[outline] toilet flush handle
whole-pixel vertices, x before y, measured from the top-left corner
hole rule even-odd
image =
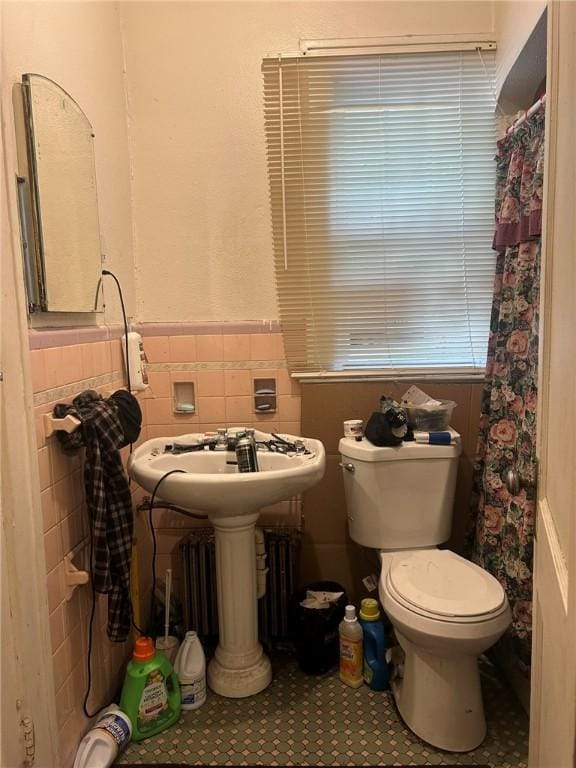
[[[339,465],[341,467],[349,472],[354,473],[355,471],[355,467],[352,463],[348,462],[349,463],[344,463],[340,462]]]

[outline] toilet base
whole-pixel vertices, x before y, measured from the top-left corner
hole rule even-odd
[[[419,648],[396,630],[397,638],[405,654],[404,676],[393,681],[392,690],[400,715],[408,727],[419,737],[435,747],[452,752],[466,752],[480,745],[486,734],[486,728],[477,657],[465,655],[450,658],[433,655]]]

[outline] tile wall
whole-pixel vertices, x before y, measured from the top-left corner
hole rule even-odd
[[[278,325],[265,323],[210,324],[145,324],[137,328],[143,336],[148,365],[150,390],[145,399],[148,437],[174,436],[192,432],[214,431],[220,426],[254,426],[263,430],[300,435],[300,388],[298,383],[290,378],[285,362],[282,336]],[[173,581],[176,594],[180,593],[180,574],[178,546],[186,532],[197,525],[206,525],[160,509],[154,513],[158,537],[157,571],[161,576],[169,566],[173,568]],[[277,390],[277,410],[273,413],[254,413],[254,382],[255,378],[275,378]],[[282,503],[263,511],[261,521],[267,522],[281,521],[300,524],[300,506],[297,501]],[[175,413],[174,383],[193,382],[196,398],[194,414]]]
[[[45,438],[43,414],[51,412],[56,402],[69,402],[84,389],[95,389],[105,394],[123,386],[121,328],[30,330],[30,344],[47,575],[47,584],[57,710],[63,767],[71,766],[79,740],[89,724],[81,709],[86,688],[86,663],[91,594],[89,586],[77,588],[68,601],[64,582],[65,556],[73,552],[79,565],[87,558],[88,527],[84,502],[80,458],[63,455],[54,437]],[[300,395],[298,385],[288,376],[279,326],[264,323],[212,324],[155,324],[139,326],[149,364],[149,388],[139,396],[144,419],[140,441],[155,437],[216,430],[217,426],[254,424],[266,430],[300,434]],[[93,656],[93,691],[89,705],[92,711],[111,699],[116,693],[131,644],[112,644],[106,638],[106,598],[98,597],[95,621]],[[161,576],[167,567],[174,567],[175,585],[178,589],[178,544],[192,522],[171,512],[155,512],[155,524],[158,531],[157,573]],[[145,613],[150,589],[150,538],[145,515],[135,514],[141,608]],[[255,415],[253,407],[253,378],[275,378],[277,382],[277,412]],[[193,382],[197,406],[194,414],[174,413],[173,383],[180,381]],[[299,521],[300,505],[287,502],[268,511],[268,520],[282,514],[284,520]],[[133,485],[135,506],[143,493]]]
[[[70,402],[76,394],[87,389],[95,389],[105,395],[122,386],[122,365],[119,329],[95,328],[91,329],[52,331],[30,331],[31,362],[43,522],[50,629],[62,765],[71,766],[78,742],[89,723],[82,708],[87,682],[86,668],[89,620],[91,608],[91,590],[89,586],[78,587],[68,599],[65,577],[65,557],[72,553],[79,568],[87,568],[89,548],[87,513],[85,507],[80,456],[67,456],[61,450],[54,435],[46,439],[42,414],[51,413],[55,402]],[[98,596],[93,631],[92,692],[88,705],[91,712],[111,700],[119,684],[130,644],[111,643],[106,637],[107,601],[105,596]],[[144,429],[141,438],[147,437]]]

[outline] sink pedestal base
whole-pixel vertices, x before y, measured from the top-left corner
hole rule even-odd
[[[213,659],[208,666],[208,684],[213,691],[225,697],[238,698],[254,695],[267,687],[272,679],[270,662],[258,641],[255,526],[260,513],[256,512],[247,515],[226,517],[219,516],[211,520],[215,531],[217,589],[219,627],[219,642]]]

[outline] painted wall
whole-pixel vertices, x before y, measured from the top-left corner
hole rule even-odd
[[[106,257],[106,267],[115,272],[121,280],[129,313],[135,306],[132,251],[132,218],[130,198],[130,172],[123,69],[123,57],[118,6],[112,2],[93,3],[41,2],[4,2],[3,7],[3,59],[2,100],[7,122],[5,140],[8,151],[8,172],[12,179],[16,171],[12,100],[12,86],[20,81],[23,73],[30,72],[42,74],[58,82],[82,106],[95,131],[95,154],[102,249]],[[118,320],[120,316],[118,300],[113,285],[107,285],[106,321]]]
[[[263,117],[261,59],[265,54],[298,50],[298,39],[410,34],[485,33],[492,32],[492,2],[235,2],[151,3],[129,2],[120,4],[125,39],[130,137],[133,151],[135,238],[138,317],[148,322],[159,321],[277,319],[274,284]]]
[[[546,0],[496,0],[494,5],[495,15],[495,28],[498,45],[496,60],[496,90],[499,94],[506,80],[506,79],[547,5]]]

